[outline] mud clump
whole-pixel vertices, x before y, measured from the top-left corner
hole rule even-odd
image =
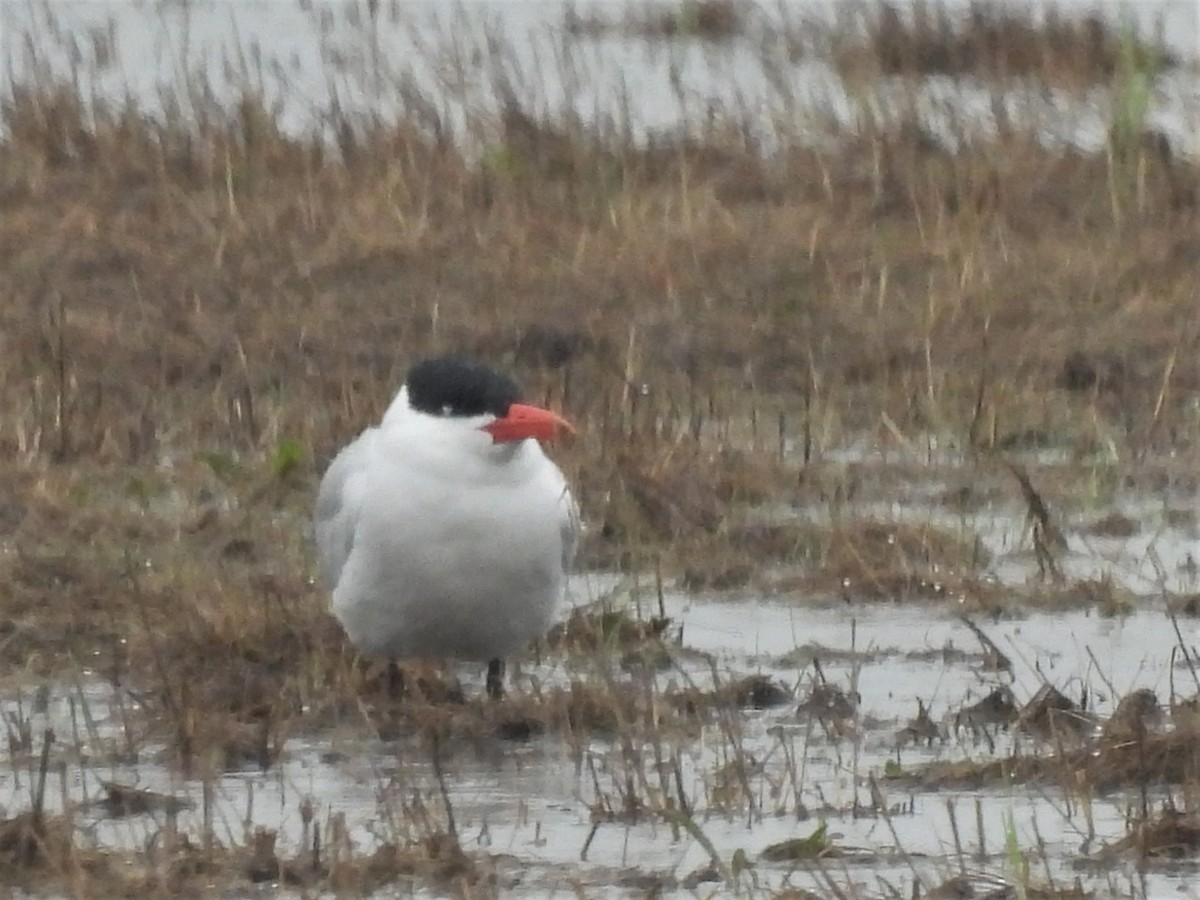
[[[194,804],[188,799],[108,781],[101,784],[105,795],[94,801],[93,805],[99,808],[110,818],[121,818],[156,813],[171,815],[184,810],[193,808]]]
[[[786,705],[794,700],[793,692],[770,677],[761,675],[751,675],[732,681],[713,690],[688,689],[668,694],[671,704],[688,715],[699,716],[715,710],[742,709],[764,710]]]
[[[1003,686],[990,691],[983,699],[960,710],[954,715],[954,726],[956,730],[962,728],[967,729],[976,740],[982,738],[993,746],[993,735],[995,731],[1009,728],[1019,715],[1013,694],[1010,688]]]
[[[861,696],[857,692],[826,682],[822,679],[816,682],[807,696],[799,704],[796,711],[798,718],[815,720],[822,728],[828,736],[841,738],[850,736],[855,733]]]
[[[1176,859],[1192,857],[1200,852],[1200,822],[1194,813],[1167,806],[1156,815],[1137,823],[1126,837],[1107,846],[1101,852],[1102,857],[1110,858],[1116,855],[1131,852],[1142,858],[1161,858]]]
[[[1144,687],[1122,697],[1110,718],[1104,723],[1099,736],[1100,742],[1110,744],[1144,739],[1162,724],[1165,718],[1165,714],[1154,691]]]
[[[1122,787],[1152,784],[1186,784],[1200,777],[1200,744],[1186,717],[1172,731],[1158,731],[1166,719],[1153,691],[1141,688],[1122,698],[1113,714],[1097,728],[1096,720],[1055,689],[1046,686],[1018,712],[1008,698],[992,699],[1008,689],[999,689],[979,704],[1000,709],[999,722],[1016,723],[1024,730],[1050,743],[1058,751],[1047,755],[1016,755],[995,761],[932,763],[916,779],[927,788],[978,788],[1001,781],[1020,783],[1059,783],[1103,792]]]
[[[1095,728],[1095,720],[1083,710],[1082,705],[1073,701],[1052,685],[1046,683],[1018,713],[1015,719],[1016,726],[1022,731],[1041,740],[1057,744],[1068,743],[1074,744],[1086,739]]]
[[[844,75],[870,66],[890,75],[911,74],[988,77],[1001,79],[1035,77],[1055,83],[1082,86],[1108,81],[1130,57],[1157,72],[1178,62],[1164,47],[1128,38],[1097,14],[1079,17],[1049,9],[1043,21],[1034,23],[1026,14],[982,2],[972,2],[961,15],[946,4],[922,4],[909,9],[884,1],[876,5],[866,41],[844,41],[835,52],[835,60]]]
[[[551,652],[589,654],[604,649],[626,652],[650,642],[662,641],[673,623],[666,615],[643,620],[635,618],[622,611],[576,607],[565,621],[554,626],[544,639],[544,647]]]
[[[747,5],[741,0],[676,0],[673,5],[664,3],[649,6],[645,11],[630,14],[623,20],[613,20],[589,15],[569,14],[566,25],[567,31],[573,35],[593,37],[617,32],[627,36],[648,39],[698,39],[713,42],[732,40],[742,34],[746,27]]]
[[[897,748],[902,748],[908,744],[931,746],[937,741],[945,742],[946,736],[945,730],[934,721],[930,712],[924,701],[918,698],[918,714],[895,733],[894,740]]]

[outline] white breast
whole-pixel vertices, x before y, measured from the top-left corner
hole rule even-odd
[[[323,478],[317,498],[315,528],[320,570],[333,592],[332,608],[355,645],[365,652],[390,658],[441,657],[487,660],[515,653],[548,630],[564,592],[567,567],[575,550],[578,518],[563,476],[533,440],[498,447],[469,420],[440,418],[396,411],[393,406],[380,428],[370,428],[338,455]]]

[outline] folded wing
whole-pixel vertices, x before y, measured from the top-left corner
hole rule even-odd
[[[368,471],[378,431],[372,427],[344,448],[334,460],[321,481],[316,501],[314,526],[319,567],[324,581],[331,590],[337,587],[347,560],[353,549],[355,536],[365,499],[370,488]]]

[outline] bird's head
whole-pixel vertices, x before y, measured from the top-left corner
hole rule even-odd
[[[521,389],[513,379],[481,363],[450,356],[426,359],[411,367],[405,382],[408,404],[413,411],[439,417],[473,421],[483,419],[475,427],[491,436],[493,443],[513,443],[529,438],[544,441],[575,430],[568,421],[548,409],[521,403]]]

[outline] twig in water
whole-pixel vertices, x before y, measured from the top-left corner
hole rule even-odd
[[[990,637],[966,615],[959,615],[960,620],[972,631],[983,647],[987,661],[986,665],[987,669],[1011,672],[1013,667],[1010,658],[1004,654]]]
[[[1040,575],[1044,581],[1047,575],[1057,581],[1062,581],[1062,573],[1057,563],[1056,555],[1064,552],[1069,548],[1064,535],[1052,520],[1048,508],[1040,495],[1033,486],[1024,468],[1018,464],[1010,461],[1004,461],[1005,466],[1019,483],[1027,508],[1026,523],[1032,526],[1032,534]]]
[[[461,849],[449,792],[441,761],[442,751],[440,727],[436,726],[432,729],[430,738],[432,767],[438,783],[447,818],[447,829],[456,849]]]
[[[1198,692],[1200,692],[1200,675],[1198,675],[1194,661],[1191,653],[1186,646],[1175,612],[1168,603],[1167,608],[1167,612],[1173,627],[1178,642],[1178,646],[1183,655],[1193,679],[1196,684]]]

